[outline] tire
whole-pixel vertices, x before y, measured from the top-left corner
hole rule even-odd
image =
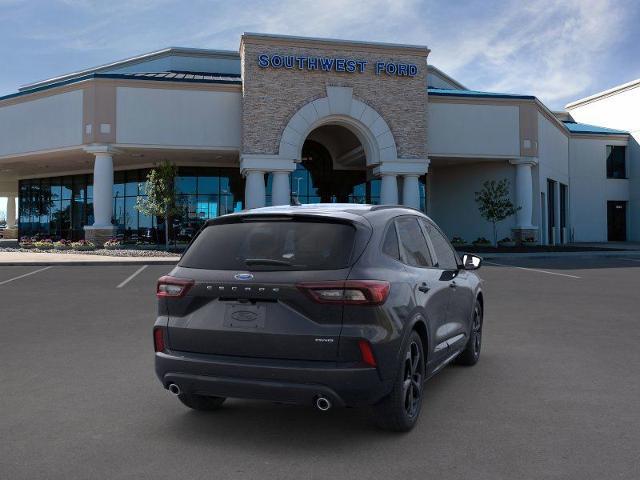
[[[214,411],[220,408],[226,399],[225,397],[212,397],[185,393],[181,393],[178,398],[184,405],[192,409],[200,411]]]
[[[476,299],[473,312],[471,331],[468,341],[464,349],[456,359],[457,364],[465,366],[472,366],[476,364],[480,357],[482,337],[483,315],[483,309],[480,301]]]
[[[421,339],[417,332],[413,331],[410,336],[409,340],[403,350],[396,380],[391,393],[377,405],[373,409],[373,420],[380,428],[391,431],[404,432],[411,430],[417,421],[421,410],[425,376],[425,360],[424,351]]]

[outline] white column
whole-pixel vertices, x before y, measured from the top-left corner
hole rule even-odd
[[[290,187],[289,172],[285,171],[275,171],[271,174],[273,175],[272,188],[272,205],[290,205]]]
[[[533,203],[533,187],[532,166],[536,162],[533,160],[515,160],[510,162],[516,166],[516,180],[515,184],[516,206],[521,207],[516,214],[516,218],[517,228],[522,229],[528,229],[537,228],[532,225]]]
[[[246,178],[245,191],[245,208],[248,209],[259,208],[265,206],[265,180],[264,178],[265,172],[261,170],[247,170],[245,173]]]
[[[7,216],[6,220],[7,224],[7,228],[14,228],[16,225],[16,207],[15,196],[7,196]]]
[[[93,199],[94,221],[93,227],[98,228],[112,228],[113,206],[113,162],[112,153],[108,151],[95,152],[93,191]]]
[[[398,188],[396,174],[382,173],[381,176],[381,182],[380,203],[390,205],[398,205]]]
[[[403,185],[402,204],[406,206],[411,208],[420,209],[419,175],[414,175],[404,174],[403,177]]]

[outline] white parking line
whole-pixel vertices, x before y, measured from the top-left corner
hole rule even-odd
[[[137,270],[131,275],[128,277],[115,288],[119,288],[118,289],[123,287],[140,273],[148,267],[148,265],[143,265],[142,267]]]
[[[52,266],[48,266],[22,275],[0,282],[0,286],[16,280],[35,274],[49,269],[53,267]]]
[[[523,270],[554,275],[561,276],[578,279],[582,277],[574,275],[567,274],[554,272],[543,270],[529,268],[517,266],[484,261],[483,263],[499,266],[504,266]]]

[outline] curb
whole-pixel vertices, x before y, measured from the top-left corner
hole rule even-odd
[[[477,253],[476,255],[488,260],[493,259],[505,259],[509,258],[520,259],[554,259],[563,258],[586,257],[614,257],[637,257],[640,261],[640,251],[634,250],[629,250],[625,251],[593,251],[571,252],[551,252],[529,253],[485,253],[487,254]]]

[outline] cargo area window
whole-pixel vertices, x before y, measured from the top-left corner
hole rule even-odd
[[[205,228],[197,237],[181,259],[179,266],[190,268],[217,270],[334,270],[348,267],[355,239],[355,228],[351,225],[339,223],[304,221],[279,221],[268,220],[262,221],[252,220],[243,222],[214,225]]]

